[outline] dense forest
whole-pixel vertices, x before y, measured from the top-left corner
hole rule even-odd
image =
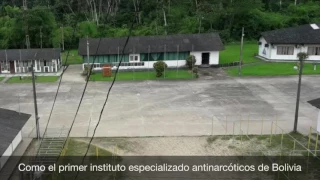
[[[263,31],[320,21],[320,0],[1,0],[0,7],[0,48],[26,48],[26,33],[29,34],[31,48],[48,47],[61,47],[62,37],[62,31],[66,48],[73,48],[77,47],[78,39],[82,37],[117,37],[126,36],[132,23],[134,22],[133,35],[161,35],[183,33],[194,33],[219,32],[225,42],[240,40],[241,28],[245,27],[246,39],[255,39]]]

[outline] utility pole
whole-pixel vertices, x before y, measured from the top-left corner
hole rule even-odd
[[[303,59],[298,60],[300,61],[299,77],[298,86],[297,94],[296,103],[295,117],[294,126],[294,130],[292,131],[297,132],[298,117],[299,111],[300,95],[301,89],[301,85],[302,73],[304,64],[303,63]]]
[[[85,80],[89,81],[89,78],[91,77],[89,77],[91,69],[92,67],[93,69],[92,65],[93,67],[93,63],[90,67],[89,64],[89,57],[90,59],[89,50],[89,44],[88,35],[87,37],[87,79]]]
[[[297,4],[297,0],[295,0],[295,7]]]
[[[239,65],[238,74],[240,77],[242,73],[241,70],[242,72],[242,68],[243,54],[243,48],[244,34],[244,26],[242,29],[241,39],[241,43],[240,56]]]
[[[40,40],[41,50],[43,46],[41,45],[43,45],[42,38],[43,38],[42,33],[42,27],[40,27]]]
[[[204,17],[200,17],[199,20],[200,20],[199,31],[199,35],[201,33],[202,23],[202,19],[203,21]]]
[[[200,20],[199,31],[199,35],[201,33],[201,29],[202,21],[200,17]]]
[[[36,90],[35,81],[34,66],[35,67],[34,61],[36,60],[32,60],[32,76],[33,92],[34,101],[35,115],[36,122],[37,138],[39,142],[40,138],[40,134],[39,121],[38,113],[37,102]]]
[[[88,35],[87,38],[87,65],[89,65],[89,44]]]
[[[35,83],[34,68],[35,66],[34,61],[36,60],[32,59],[32,68],[31,66],[32,72],[32,78],[33,90],[34,104],[35,112],[36,130],[38,142],[40,139],[40,134],[39,123],[38,110],[37,105],[36,88]],[[23,0],[24,12],[24,20],[26,24],[26,43],[27,49],[30,49],[30,42],[28,28],[28,22],[26,18],[27,16],[27,0]],[[33,57],[36,57],[36,53],[35,56]]]
[[[62,25],[61,30],[61,35],[62,47],[62,51],[64,51],[64,28]]]

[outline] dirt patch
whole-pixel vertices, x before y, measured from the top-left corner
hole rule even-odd
[[[133,138],[95,138],[92,143],[94,145],[107,150],[115,153],[121,156],[200,156],[232,156],[250,154],[250,151],[258,151],[266,146],[266,140],[262,141],[255,138],[250,140],[244,138],[228,136],[228,139],[224,136],[214,136],[208,137],[202,136],[204,137],[167,137]],[[87,138],[75,138],[79,141],[87,142],[90,140]]]
[[[121,156],[232,156],[265,155],[275,156],[280,155],[290,155],[290,153],[294,153],[296,155],[302,155],[306,152],[306,148],[308,145],[308,138],[298,133],[290,133],[292,134],[278,135],[273,135],[272,137],[269,135],[245,135],[239,136],[225,135],[211,136],[189,137],[146,137],[138,138],[140,137],[126,138],[96,138],[92,141],[92,145]],[[32,155],[36,153],[37,147],[37,141],[35,139],[26,152],[25,155]],[[90,138],[72,138],[72,140],[89,143]],[[314,149],[316,143],[310,140],[310,148]]]

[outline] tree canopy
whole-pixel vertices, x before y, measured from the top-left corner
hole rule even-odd
[[[254,39],[258,38],[261,32],[274,29],[295,26],[303,24],[318,22],[320,19],[320,0],[208,0],[134,0],[130,1],[112,0],[27,0],[27,11],[23,10],[22,0],[3,0],[0,4],[0,48],[25,48],[26,44],[26,33],[29,34],[30,42],[32,48],[37,48],[41,46],[41,41],[43,47],[60,47],[62,42],[62,36],[67,48],[75,48],[79,38],[88,37],[121,37],[127,35],[132,21],[134,21],[134,35],[160,35],[184,33],[196,33],[219,32],[222,38],[225,42],[232,41],[237,41],[241,36],[241,28],[245,27],[246,39]],[[75,39],[71,38],[75,27]]]

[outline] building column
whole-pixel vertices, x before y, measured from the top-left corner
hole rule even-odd
[[[17,71],[16,60],[14,60],[14,65],[15,73],[17,73]]]
[[[55,69],[57,73],[58,71],[58,69],[59,65],[58,67],[59,60],[55,60]]]
[[[39,70],[41,73],[41,62],[42,61],[38,60],[39,66]]]
[[[36,73],[38,71],[37,66],[37,62],[38,64],[37,60],[33,60],[35,61],[34,65],[35,71]]]

